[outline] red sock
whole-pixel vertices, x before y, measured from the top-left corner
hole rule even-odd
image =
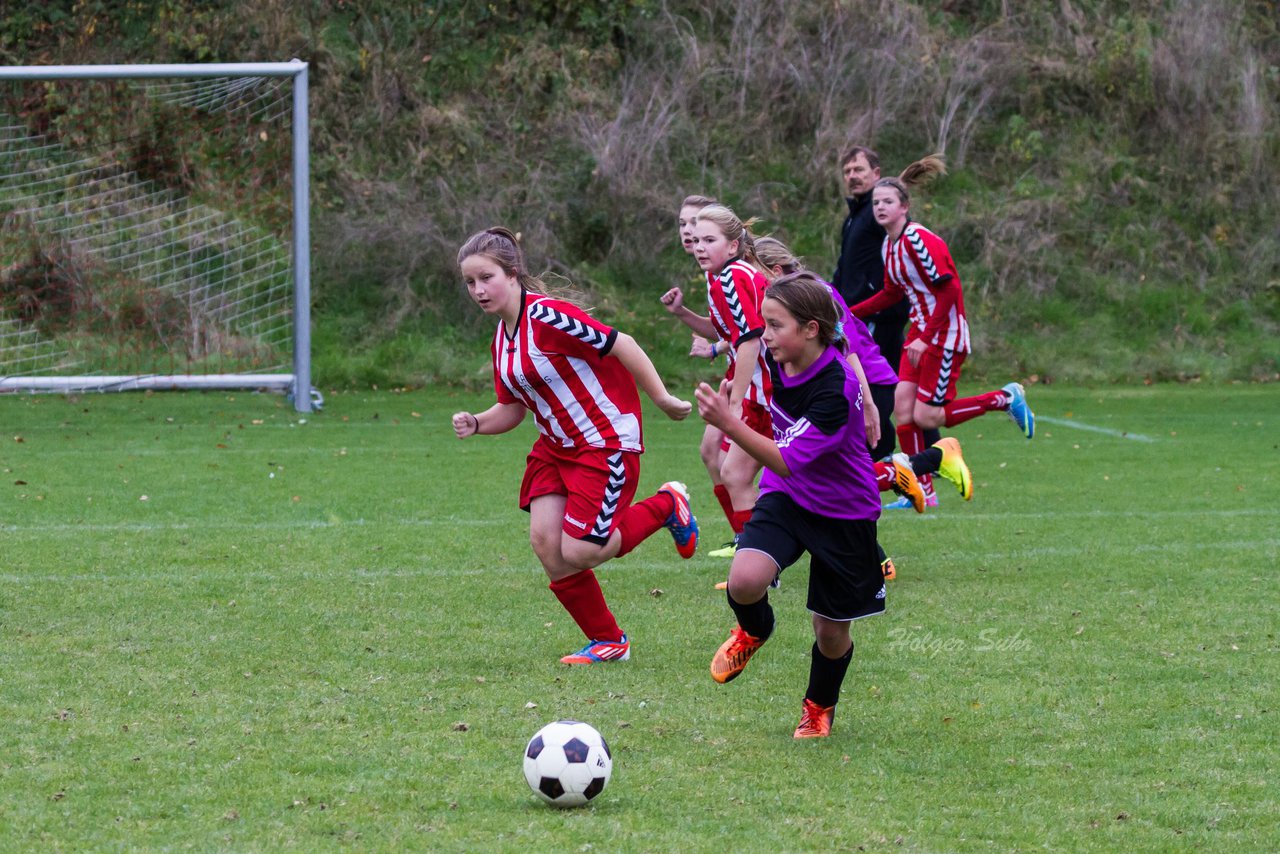
[[[924,450],[924,442],[922,432],[915,424],[909,423],[897,426],[895,431],[897,435],[899,448],[910,457]]]
[[[924,447],[923,432],[913,422],[902,425],[897,425],[896,430],[900,449],[910,457],[923,451]],[[918,476],[922,490],[927,498],[932,490],[931,479],[927,474]]]
[[[1007,410],[1009,402],[1007,395],[1003,391],[997,390],[982,394],[952,401],[945,406],[945,427],[952,427],[990,411]]]
[[[893,467],[889,464],[882,462],[874,462],[873,466],[875,474],[876,482],[880,492],[890,491],[895,481],[895,472]]]
[[[722,484],[714,486],[713,490],[721,506],[726,518],[732,526],[734,514],[734,510],[731,497],[726,487]]]
[[[551,590],[590,641],[620,641],[623,634],[607,605],[597,579],[592,570],[588,569],[549,584]]]
[[[740,534],[751,517],[752,511],[750,509],[742,511],[735,511],[730,519],[731,526],[735,534]]]
[[[620,557],[628,553],[663,526],[674,510],[674,499],[669,492],[660,492],[643,501],[632,505],[623,512],[618,528],[621,536],[619,552],[615,556]]]

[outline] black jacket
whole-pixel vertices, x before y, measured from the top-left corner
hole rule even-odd
[[[841,254],[830,282],[849,306],[855,305],[883,289],[884,271],[881,251],[886,232],[874,219],[871,207],[872,193],[847,199],[849,214],[842,226]],[[903,329],[908,319],[909,301],[904,299],[893,306],[865,319],[890,364],[896,367],[903,335]]]

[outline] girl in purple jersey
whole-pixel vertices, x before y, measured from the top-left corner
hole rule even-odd
[[[695,390],[700,413],[707,423],[721,430],[764,467],[756,506],[745,527],[730,570],[727,600],[738,622],[711,662],[712,679],[723,684],[737,677],[774,630],[774,612],[768,600],[769,584],[806,551],[811,555],[807,601],[815,634],[809,681],[795,738],[828,737],[840,688],[852,657],[851,621],[885,610],[885,589],[876,544],[876,524],[881,506],[866,443],[862,383],[837,346],[839,311],[826,286],[807,273],[781,276],[766,292],[762,308],[766,361],[772,380],[773,439],[757,434],[731,412],[725,386],[717,392],[704,382]]]
[[[884,356],[865,324],[853,315],[833,287],[827,284],[840,308],[844,349],[857,356],[870,390],[871,404],[866,407],[869,419],[873,413],[878,416],[878,429],[874,430],[868,421],[868,446],[875,465],[877,482],[882,492],[892,490],[907,499],[919,513],[925,510],[925,497],[921,485],[914,482],[919,477],[939,473],[954,483],[967,501],[972,497],[972,480],[957,439],[948,437],[909,457],[895,453],[895,428],[891,419],[898,376]],[[807,271],[801,259],[794,255],[784,243],[772,236],[756,239],[757,258],[774,276]],[[884,561],[885,576],[893,579],[895,572],[892,562],[886,557]]]

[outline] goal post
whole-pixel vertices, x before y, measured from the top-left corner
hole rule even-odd
[[[30,109],[31,103],[50,104],[50,89],[0,99],[0,210],[5,234],[0,239],[0,392],[65,392],[146,389],[266,389],[288,393],[297,412],[308,412],[323,401],[311,385],[308,64],[296,59],[291,62],[0,67],[0,85],[62,85],[65,80],[143,87],[145,98],[179,118],[148,118],[130,139],[79,146],[89,134],[60,134],[48,128],[50,110]],[[289,210],[275,229],[236,209],[236,200],[257,191],[254,174],[223,197],[192,179],[190,163],[159,149],[151,135],[193,116],[219,115],[249,140],[217,143],[253,153],[252,145],[278,145],[269,121],[288,121],[290,190],[278,203]],[[56,102],[63,116],[79,110],[85,126],[93,126],[93,110],[110,111],[121,95],[111,90]],[[176,160],[181,174],[171,180],[158,172]],[[218,161],[218,149],[204,160]]]

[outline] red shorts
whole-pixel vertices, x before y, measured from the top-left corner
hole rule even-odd
[[[928,345],[917,366],[912,367],[905,348],[900,361],[899,381],[917,384],[916,400],[931,406],[941,407],[956,398],[960,370],[967,353],[949,350],[936,345]]]
[[[562,530],[574,538],[604,545],[617,526],[623,513],[632,504],[639,478],[639,453],[625,451],[593,449],[564,449],[540,437],[529,453],[519,496],[520,508],[528,512],[532,499],[545,495],[563,495],[567,498]]]
[[[773,437],[771,413],[768,408],[752,401],[743,401],[743,421],[755,432],[772,440]],[[732,443],[727,437],[723,437],[720,446],[721,451],[727,452]]]

